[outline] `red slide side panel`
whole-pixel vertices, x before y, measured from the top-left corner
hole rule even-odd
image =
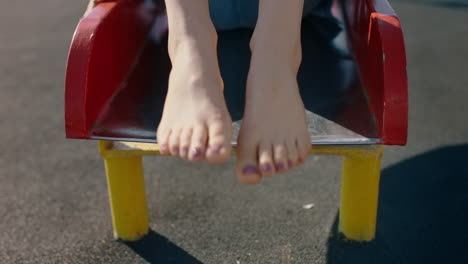
[[[117,2],[107,2],[99,4],[85,17],[80,20],[73,38],[69,54],[66,74],[65,93],[65,119],[66,137],[71,138],[88,138],[93,126],[106,104],[124,83],[128,75],[135,64],[150,31],[156,14],[155,6],[150,1],[138,0],[121,0]]]
[[[405,145],[407,141],[408,113],[408,84],[406,68],[406,58],[403,35],[398,18],[386,15],[376,14],[374,19],[377,21],[380,32],[386,32],[380,35],[384,58],[383,69],[383,104],[382,137],[384,143],[390,145]]]
[[[407,140],[408,110],[408,84],[406,72],[406,59],[403,34],[399,20],[395,12],[386,0],[357,0],[353,1],[346,1],[346,14],[349,22],[348,27],[350,41],[359,67],[360,74],[369,103],[370,109],[374,116],[378,131],[378,137],[382,139],[382,143],[388,145],[405,145]]]

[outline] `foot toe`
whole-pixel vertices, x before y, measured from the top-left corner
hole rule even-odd
[[[179,156],[180,140],[180,135],[181,131],[179,130],[177,130],[172,132],[170,137],[169,140],[169,150],[171,155],[174,156]]]
[[[259,160],[258,165],[259,163],[259,169],[262,176],[272,176],[275,172],[275,168],[273,159],[272,146],[271,144],[262,144],[259,149]]]
[[[206,151],[206,158],[209,163],[216,164],[222,163],[228,159],[231,151],[231,146],[230,142],[231,134],[225,131],[227,130],[224,123],[218,122],[209,127],[208,132],[209,136],[208,137],[208,147]]]
[[[170,155],[169,146],[169,137],[171,133],[171,130],[165,130],[159,127],[157,131],[157,141],[159,146],[159,150],[161,155]]]
[[[236,173],[240,181],[245,184],[255,184],[260,182],[262,177],[257,164],[257,144],[250,144],[239,144],[239,150],[237,154]]]
[[[305,161],[308,157],[310,153],[312,145],[311,145],[309,136],[304,139],[298,139],[297,142],[297,147],[299,154],[299,163],[301,164],[305,162]]]
[[[299,165],[299,151],[297,147],[296,140],[294,139],[292,140],[287,142],[286,146],[288,154],[288,168],[292,168],[298,165]]]
[[[257,166],[255,165],[246,165],[244,166],[243,166],[241,171],[239,175],[239,179],[242,183],[247,184],[256,184],[262,181],[261,180],[260,172]]]
[[[276,172],[281,173],[285,172],[287,169],[287,159],[288,155],[286,146],[284,145],[286,144],[275,144],[273,147],[274,158],[275,164],[275,168]]]
[[[180,142],[179,155],[181,158],[188,159],[189,149],[190,149],[191,141],[193,130],[192,128],[188,128],[183,130],[180,136]]]
[[[191,140],[191,143],[189,152],[188,156],[189,160],[194,162],[201,161],[205,158],[205,154],[207,139],[208,136],[206,127],[201,126],[199,127],[194,128]]]

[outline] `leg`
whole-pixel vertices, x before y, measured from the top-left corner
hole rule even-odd
[[[368,151],[362,152],[345,156],[343,167],[343,174],[341,190],[341,202],[339,230],[349,239],[360,241],[369,241],[373,239],[375,234],[378,201],[380,170],[380,163],[383,151],[383,147],[379,146],[373,148]]]
[[[223,84],[218,66],[217,51],[217,34],[210,17],[209,12],[208,0],[168,0],[166,3],[169,27],[169,53],[173,67],[170,75],[168,92],[164,107],[162,119],[157,132],[157,138],[161,148],[161,154],[177,156],[193,161],[201,161],[205,159],[211,163],[220,163],[229,158],[231,150],[232,124],[224,99]]]
[[[270,176],[276,172],[284,172],[289,168],[299,165],[306,159],[310,148],[310,138],[307,128],[307,123],[304,106],[300,95],[296,78],[302,55],[300,39],[300,33],[303,9],[303,0],[292,0],[287,2],[280,0],[260,0],[258,21],[251,42],[252,56],[247,84],[245,113],[239,136],[239,148],[236,172],[241,181],[245,183],[258,183],[262,176]]]
[[[138,156],[131,156],[127,157],[105,157],[105,164],[110,203],[112,215],[112,219],[114,231],[114,237],[130,241],[138,240],[148,233],[148,218],[142,162],[142,158]]]

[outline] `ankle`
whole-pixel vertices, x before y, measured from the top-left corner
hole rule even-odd
[[[169,56],[173,59],[177,54],[182,53],[197,51],[198,52],[209,53],[201,55],[209,55],[215,51],[217,46],[218,36],[214,28],[207,28],[196,32],[180,32],[175,30],[169,33],[168,46],[168,50]]]
[[[174,76],[178,78],[182,77],[184,79],[185,85],[180,85],[179,88],[188,89],[204,87],[205,88],[223,88],[223,84],[218,63],[216,48],[204,47],[200,47],[198,43],[186,42],[180,44],[174,52],[170,56],[172,64],[172,71],[175,72]]]
[[[207,37],[194,36],[184,35],[185,36],[178,35],[168,42],[168,47],[169,55],[173,66],[177,66],[188,67],[192,69],[199,69],[200,71],[219,72],[217,53],[217,34],[207,34]]]
[[[297,70],[301,64],[302,58],[302,49],[300,39],[293,41],[280,42],[275,39],[268,38],[264,36],[255,36],[255,33],[250,42],[250,47],[252,55],[251,58],[251,64],[262,64],[269,63],[267,64],[275,63],[283,65],[287,65]]]

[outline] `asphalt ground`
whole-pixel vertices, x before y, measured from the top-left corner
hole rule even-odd
[[[64,72],[68,48],[76,23],[87,4],[83,1],[63,1],[53,0],[31,1],[3,1],[0,16],[0,263],[302,263],[468,263],[468,105],[468,2],[461,0],[446,1],[436,0],[394,0],[392,4],[399,15],[404,28],[407,50],[410,94],[409,139],[407,147],[387,147],[383,162],[377,236],[375,242],[364,244],[347,242],[336,232],[339,197],[340,159],[336,157],[310,157],[304,166],[255,186],[245,186],[238,183],[232,171],[233,160],[222,166],[195,165],[172,158],[145,158],[146,180],[152,233],[141,242],[127,244],[113,240],[103,163],[97,151],[97,143],[92,141],[68,140],[64,138],[63,114]],[[315,204],[312,209],[303,209],[303,204]]]

